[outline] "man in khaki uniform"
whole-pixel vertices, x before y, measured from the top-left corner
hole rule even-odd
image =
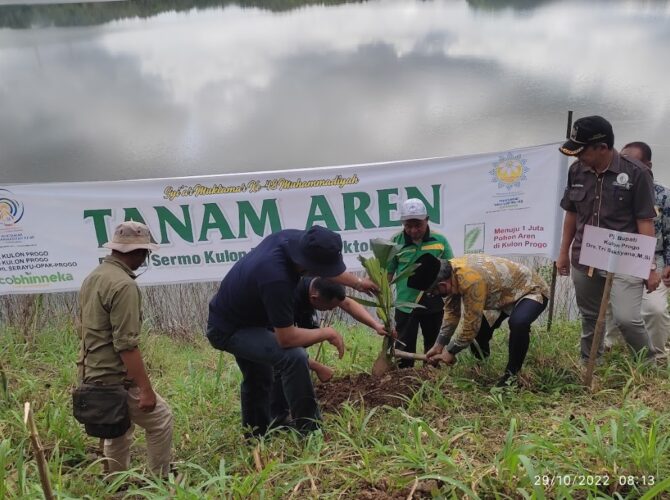
[[[108,461],[108,471],[113,472],[128,470],[130,461],[130,448],[135,424],[145,429],[149,470],[156,475],[168,475],[171,456],[173,418],[169,406],[153,389],[145,368],[138,346],[141,329],[141,296],[133,272],[141,266],[152,250],[158,249],[146,225],[130,221],[117,226],[112,241],[103,245],[113,251],[84,280],[79,294],[82,328],[82,343],[78,365],[80,382],[94,384],[124,384],[128,389],[128,405],[132,424],[126,434],[118,438],[105,440],[104,453]]]
[[[582,317],[581,354],[582,363],[586,363],[589,357],[607,273],[579,263],[585,226],[590,225],[628,233],[636,233],[655,238],[654,221],[655,216],[653,180],[647,167],[623,156],[613,148],[614,136],[611,124],[602,117],[596,115],[581,118],[575,121],[570,138],[559,148],[562,153],[577,159],[569,168],[568,179],[561,205],[565,212],[560,250],[556,264],[559,275],[571,276],[574,284],[577,304]],[[645,286],[642,279],[621,274],[614,274],[610,298],[614,320],[628,345],[634,352],[649,358],[653,356],[650,340],[641,314],[642,299]],[[655,270],[650,269],[646,285],[649,293],[657,288],[659,280]],[[602,342],[598,347],[598,357],[604,352]]]

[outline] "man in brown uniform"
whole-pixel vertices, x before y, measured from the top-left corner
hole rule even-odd
[[[575,121],[570,138],[560,149],[563,154],[577,157],[577,161],[570,166],[567,186],[560,206],[566,211],[559,257],[556,264],[559,274],[566,276],[572,273],[578,307],[582,316],[581,359],[588,360],[607,273],[578,264],[585,225],[591,225],[624,232],[655,236],[653,221],[655,215],[653,181],[646,166],[621,156],[613,147],[614,139],[611,123],[599,116],[588,116]],[[610,298],[615,321],[629,346],[637,353],[646,349],[646,356],[651,356],[651,344],[640,313],[644,283],[642,279],[623,275],[615,275]],[[658,281],[651,276],[647,287],[651,292]],[[604,348],[601,344],[598,349],[599,356]]]
[[[155,250],[159,247],[153,242],[148,227],[139,223],[130,221],[122,223],[116,228],[112,241],[103,245],[112,250],[112,254],[103,259],[102,263],[87,276],[81,287],[79,298],[81,308],[82,344],[78,365],[80,382],[94,384],[124,384],[128,389],[128,403],[131,422],[145,428],[149,470],[156,475],[168,475],[170,462],[173,422],[171,411],[166,403],[153,389],[145,368],[138,346],[141,329],[141,297],[134,272],[147,258],[151,250]],[[107,458],[110,472],[127,470],[130,462],[130,446],[135,425],[131,425],[126,434],[118,438],[105,440],[104,453]]]

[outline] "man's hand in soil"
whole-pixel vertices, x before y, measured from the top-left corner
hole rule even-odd
[[[326,327],[324,330],[328,331],[328,336],[326,340],[332,345],[337,348],[338,352],[338,357],[341,359],[343,356],[345,351],[344,340],[342,336],[334,329],[331,327]]]

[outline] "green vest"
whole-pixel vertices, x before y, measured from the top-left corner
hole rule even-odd
[[[414,244],[404,231],[396,234],[392,238],[392,242],[403,245],[402,251],[389,263],[388,272],[394,274],[399,274],[412,264],[422,255],[427,253],[441,259],[450,259],[454,256],[451,248],[445,236],[428,228],[420,244]],[[396,302],[416,302],[420,291],[407,287],[407,277],[395,283],[396,289]],[[424,296],[420,302],[427,309],[417,309],[417,313],[442,311],[444,301],[439,297],[428,298]],[[409,308],[398,307],[400,311],[407,313],[411,312]]]

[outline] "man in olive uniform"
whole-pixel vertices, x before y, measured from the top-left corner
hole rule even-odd
[[[146,225],[136,222],[128,221],[117,226],[112,240],[103,246],[113,251],[84,279],[79,296],[81,315],[82,342],[78,364],[80,381],[84,383],[109,385],[122,384],[128,388],[128,405],[132,425],[122,437],[104,440],[104,453],[108,461],[108,472],[127,471],[130,463],[130,448],[135,424],[145,429],[149,471],[157,475],[167,475],[169,471],[173,425],[173,418],[169,406],[153,389],[138,346],[142,323],[141,316],[141,297],[134,272],[143,264],[152,250],[158,249]]]

